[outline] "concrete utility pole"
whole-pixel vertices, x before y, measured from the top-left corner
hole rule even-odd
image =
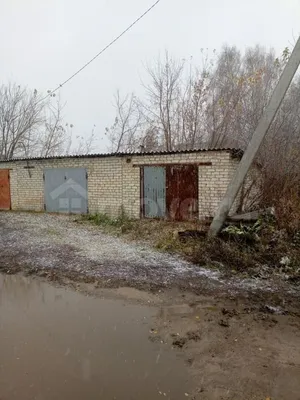
[[[248,171],[271,124],[295,74],[300,63],[300,37],[299,37],[291,55],[274,90],[269,103],[265,110],[248,146],[234,175],[228,187],[225,195],[219,206],[219,207],[209,229],[209,236],[216,236],[220,231],[226,219],[234,201],[242,185]]]

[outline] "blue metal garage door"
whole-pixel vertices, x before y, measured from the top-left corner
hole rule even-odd
[[[143,192],[144,197],[143,201],[144,205],[144,216],[151,218],[160,218],[165,217],[166,213],[166,172],[164,167],[144,167],[144,194]]]
[[[45,205],[45,210],[49,212],[78,213],[88,213],[87,176],[86,169],[82,168],[57,168],[53,169],[44,169],[44,183]]]

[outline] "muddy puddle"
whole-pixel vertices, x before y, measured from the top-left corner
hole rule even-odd
[[[187,371],[182,360],[174,350],[158,341],[154,342],[149,340],[149,332],[153,325],[153,319],[157,311],[153,308],[137,305],[126,304],[121,300],[96,299],[65,288],[58,288],[39,281],[19,276],[0,276],[0,400],[67,400],[122,399],[127,400],[184,399],[189,391]]]

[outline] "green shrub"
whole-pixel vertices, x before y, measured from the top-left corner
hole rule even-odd
[[[122,232],[124,232],[132,228],[132,222],[125,212],[122,209],[121,212],[119,216],[115,218],[113,218],[108,215],[104,213],[100,213],[84,215],[83,218],[85,220],[90,221],[98,225],[106,227],[111,227],[120,228]]]
[[[227,236],[231,239],[233,239],[237,241],[244,241],[251,242],[258,241],[259,239],[259,234],[262,228],[262,222],[263,221],[259,220],[253,224],[246,225],[241,223],[241,224],[237,226],[235,225],[230,225],[222,230],[222,231],[221,235],[226,237]]]

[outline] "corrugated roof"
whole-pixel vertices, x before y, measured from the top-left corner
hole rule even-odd
[[[209,152],[213,151],[222,152],[229,152],[235,157],[241,157],[243,153],[242,149],[231,148],[198,148],[200,149],[184,150],[164,151],[142,152],[124,152],[102,153],[91,154],[79,155],[63,155],[59,156],[39,157],[15,158],[8,160],[0,160],[0,162],[29,161],[49,160],[75,158],[96,158],[117,157],[136,156],[159,155],[184,154],[202,152]]]

